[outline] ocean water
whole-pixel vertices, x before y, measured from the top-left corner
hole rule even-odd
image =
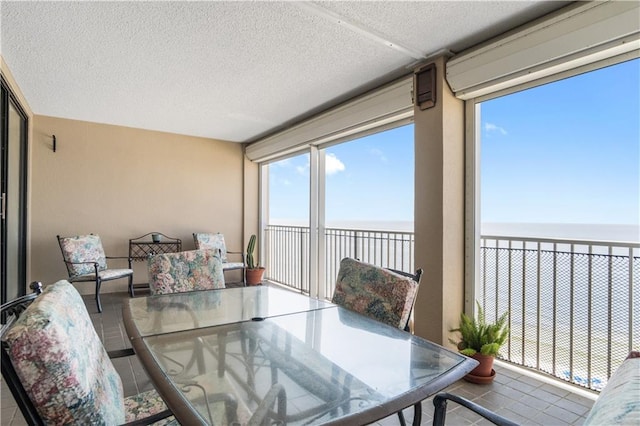
[[[593,224],[571,223],[493,223],[487,222],[481,224],[481,235],[527,237],[557,239],[592,240],[597,241],[640,242],[640,224]],[[327,223],[327,227],[332,228],[392,231],[409,232],[414,232],[414,221],[350,221],[333,221]],[[270,221],[270,224],[279,225],[308,226],[308,222],[300,220],[279,220],[275,219]]]
[[[502,236],[511,236],[558,239],[586,240],[605,241],[632,242],[640,242],[640,224],[592,224],[570,223],[481,223],[481,235]]]

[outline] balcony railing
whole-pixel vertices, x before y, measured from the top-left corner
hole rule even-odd
[[[477,296],[488,318],[494,318],[509,309],[510,338],[502,354],[506,360],[542,371],[594,390],[601,390],[615,369],[632,349],[640,346],[640,244],[604,241],[569,240],[494,236],[482,236],[480,258],[480,285]]]
[[[640,243],[489,236],[481,236],[480,277],[476,292],[478,301],[482,304],[488,319],[495,318],[509,309],[510,336],[500,355],[505,360],[542,371],[576,384],[595,390],[600,390],[631,349],[640,347]],[[386,267],[414,272],[414,235],[409,232],[382,231],[326,228],[323,239],[324,257],[325,295],[331,298],[341,258],[351,257]],[[269,225],[265,231],[267,279],[286,285],[305,293],[309,292],[309,227]]]
[[[333,293],[340,262],[345,257],[355,258],[365,262],[409,272],[415,272],[413,256],[414,250],[414,237],[412,232],[407,232],[326,228],[324,235],[324,259],[325,293],[329,299]],[[309,227],[269,225],[265,231],[266,252],[266,278],[293,288],[305,293],[309,292]]]

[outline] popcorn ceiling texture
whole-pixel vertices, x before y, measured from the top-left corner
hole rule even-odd
[[[287,2],[3,2],[0,6],[1,54],[35,114],[104,123],[240,142],[244,142],[273,131],[298,119],[409,72],[416,59],[400,49],[390,47],[380,40],[390,40],[398,46],[428,56],[442,49],[460,50],[562,6],[567,2],[329,2],[306,4]]]

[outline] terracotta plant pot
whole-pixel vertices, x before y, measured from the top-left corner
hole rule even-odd
[[[480,363],[475,369],[469,373],[475,376],[487,377],[491,376],[491,372],[493,368],[494,356],[484,355],[477,353],[471,357],[475,359]]]
[[[495,376],[495,372],[493,368],[494,356],[481,355],[477,353],[472,358],[476,359],[480,363],[477,367],[464,377],[465,380],[473,383],[480,384],[487,384],[492,382]]]
[[[259,285],[262,283],[263,275],[265,270],[264,266],[259,268],[253,269],[247,269],[246,272],[246,281],[247,285]]]

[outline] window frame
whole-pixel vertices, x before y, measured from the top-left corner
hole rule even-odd
[[[464,311],[468,313],[475,312],[475,301],[480,278],[480,227],[481,223],[480,200],[480,155],[481,151],[480,128],[481,117],[480,104],[490,100],[572,77],[589,72],[598,70],[624,62],[640,58],[640,49],[609,57],[599,61],[584,65],[531,81],[466,100],[465,105],[465,233],[465,273],[464,291],[465,297]]]

